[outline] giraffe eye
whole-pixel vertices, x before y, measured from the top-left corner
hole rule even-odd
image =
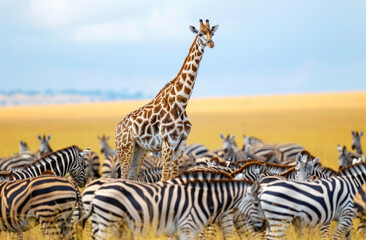
[[[202,37],[203,34],[202,35],[200,32],[199,37]]]

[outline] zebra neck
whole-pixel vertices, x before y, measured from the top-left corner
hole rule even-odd
[[[350,186],[350,190],[352,194],[354,196],[366,181],[366,163],[362,163],[360,164],[352,165],[352,166],[346,169],[341,171],[340,176],[341,174],[341,178],[345,179],[349,182],[351,183]]]

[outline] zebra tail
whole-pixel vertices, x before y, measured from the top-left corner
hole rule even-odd
[[[81,218],[77,223],[77,226],[84,228],[85,228],[85,226],[86,222],[91,215],[93,211],[93,204],[91,204],[91,207],[89,212],[87,213],[82,217]]]

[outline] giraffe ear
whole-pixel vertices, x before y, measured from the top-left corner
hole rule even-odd
[[[212,34],[216,32],[219,26],[220,25],[216,25],[211,28],[211,32]]]
[[[199,31],[193,26],[191,24],[189,27],[192,32],[196,34],[198,34]]]

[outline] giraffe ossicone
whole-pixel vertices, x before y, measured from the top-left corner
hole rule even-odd
[[[163,170],[162,175],[162,181],[175,177],[178,173],[178,160],[182,155],[184,147],[191,129],[191,124],[188,119],[186,112],[186,107],[191,96],[202,56],[206,45],[213,49],[214,45],[212,38],[214,32],[218,29],[218,25],[211,27],[208,20],[204,23],[200,19],[200,27],[198,31],[194,26],[190,26],[191,31],[197,35],[196,36],[189,50],[189,52],[177,76],[166,85],[150,102],[125,116],[117,125],[115,133],[115,141],[118,158],[121,166],[121,178],[136,179],[141,164],[144,156],[148,151],[154,152],[158,151],[162,151]]]

